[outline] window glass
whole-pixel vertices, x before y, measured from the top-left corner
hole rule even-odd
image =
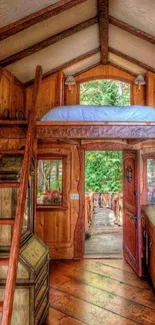
[[[94,80],[86,82],[80,84],[80,104],[83,105],[100,105],[121,106],[130,105],[131,96],[131,92],[130,85],[129,83],[117,80],[114,80],[106,79],[104,80]]]
[[[155,202],[155,159],[147,159],[147,198],[148,202]]]
[[[38,161],[38,176],[37,197],[37,203],[43,205],[52,205],[57,206],[62,205],[62,159],[49,159],[47,160],[43,159]]]

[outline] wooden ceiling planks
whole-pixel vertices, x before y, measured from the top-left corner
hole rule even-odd
[[[109,11],[109,0],[98,0],[98,7],[99,25],[99,32],[101,51],[101,63],[103,64],[107,64],[108,62],[108,41],[109,27],[108,29],[109,21],[108,15]]]
[[[1,28],[0,29],[0,40],[3,40],[15,34],[40,22],[58,14],[71,8],[82,3],[86,2],[88,0],[60,0],[60,1],[49,6],[36,12],[25,17],[19,20]]]

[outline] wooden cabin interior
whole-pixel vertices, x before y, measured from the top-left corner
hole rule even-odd
[[[155,2],[151,0],[47,0],[15,1],[4,0],[0,1],[0,325],[82,325],[107,324],[132,325],[136,324],[151,325],[155,324],[155,195],[154,172],[147,172],[150,161],[155,168],[155,116],[153,120],[155,104]],[[85,196],[85,153],[90,150],[110,151],[121,151],[123,156],[123,257],[84,258],[85,233],[92,222],[95,201]],[[93,80],[108,80],[106,79],[122,81],[130,85],[130,107],[141,107],[138,120],[122,120],[118,114],[117,119],[76,119],[49,119],[44,117],[60,108],[63,116],[65,109],[78,111],[80,103],[80,85]],[[44,166],[50,163],[59,166],[56,170],[60,178],[59,190],[48,190],[44,185]],[[152,185],[150,195],[149,180]],[[90,110],[89,104],[86,109]]]

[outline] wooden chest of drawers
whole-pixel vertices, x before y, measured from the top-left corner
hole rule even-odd
[[[11,325],[39,325],[44,324],[45,319],[47,314],[49,305],[48,298],[49,281],[48,277],[49,273],[49,254],[48,249],[44,243],[35,235],[32,235],[25,244],[21,247],[20,251],[20,255],[18,267],[17,284],[16,286],[14,304],[12,321]],[[3,300],[4,286],[6,278],[7,270],[7,266],[2,266],[4,267],[0,267],[0,300]]]

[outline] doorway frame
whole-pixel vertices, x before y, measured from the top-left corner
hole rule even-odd
[[[83,201],[84,207],[84,214],[85,212],[85,173],[86,175],[85,166],[85,154],[86,152],[95,151],[102,151],[100,152],[113,151],[122,152],[122,159],[123,157],[123,150],[119,149],[120,150],[115,149],[115,145],[113,143],[112,148],[113,149],[104,149],[103,150],[102,145],[98,145],[97,147],[101,149],[96,149],[96,144],[95,146],[95,149],[89,149],[89,145],[85,151],[84,149],[84,177],[83,181],[84,191],[84,198],[83,196],[84,203]],[[94,257],[92,254],[90,258],[95,258],[99,259],[102,258],[111,258],[112,255],[112,258],[119,258],[123,257],[123,240],[122,241],[122,253],[115,256],[113,255],[115,254],[105,254],[105,257],[100,255],[103,255],[98,253],[96,257]],[[123,191],[123,158],[122,160],[122,193]],[[89,258],[89,256],[85,255],[85,248],[84,246],[84,251],[83,258]],[[124,238],[124,233],[123,231],[122,235],[123,239]],[[123,223],[124,225],[124,213],[123,215]],[[123,230],[123,225],[122,225],[121,229]],[[85,247],[85,243],[84,241],[84,245]],[[109,146],[110,148],[110,145]],[[86,229],[85,230],[86,232]]]
[[[113,142],[102,140],[96,140],[93,143],[91,139],[90,140],[89,138],[88,143],[83,143],[79,148],[79,156],[81,168],[80,169],[81,176],[80,179],[79,190],[80,188],[79,195],[79,217],[77,221],[77,223],[74,234],[74,258],[78,258],[80,259],[84,257],[85,235],[85,185],[85,161],[84,159],[86,150],[87,151],[117,151],[132,150],[131,146],[124,142],[124,143],[119,141],[121,140],[116,140],[116,142],[111,143]]]

